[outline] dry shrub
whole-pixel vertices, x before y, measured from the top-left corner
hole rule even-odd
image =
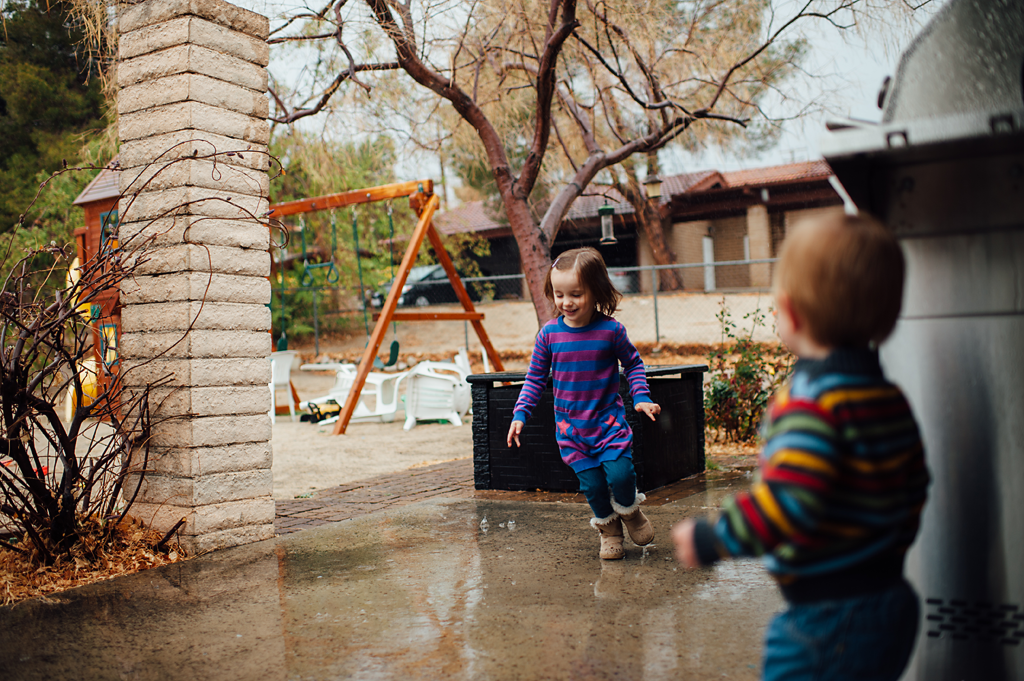
[[[165,543],[160,550],[153,548],[159,545],[164,535],[131,516],[114,525],[89,518],[81,522],[77,541],[70,551],[60,554],[56,561],[48,565],[41,560],[32,542],[25,539],[0,542],[0,604],[7,605],[30,598],[34,598],[183,560],[189,556],[177,543]]]

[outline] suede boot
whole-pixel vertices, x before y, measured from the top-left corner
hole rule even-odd
[[[630,506],[624,507],[617,503],[614,498],[611,500],[612,506],[625,526],[631,540],[638,546],[644,546],[651,543],[654,538],[653,528],[649,520],[638,507],[647,498],[641,493],[637,493],[634,503]]]
[[[624,558],[625,552],[622,545],[623,539],[622,523],[617,515],[614,514],[604,519],[592,518],[591,525],[600,532],[600,558],[606,560],[619,560]]]

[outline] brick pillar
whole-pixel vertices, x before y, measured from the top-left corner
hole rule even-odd
[[[181,542],[195,551],[220,548],[273,537],[274,503],[272,498],[270,396],[269,230],[266,222],[268,182],[267,18],[218,0],[147,0],[122,6],[118,65],[121,190],[119,239],[128,254],[146,244],[136,277],[122,285],[122,364],[128,393],[167,376],[170,384],[154,391],[152,449],[144,482],[132,513],[159,528],[167,528],[185,516]]]
[[[747,208],[747,233],[749,241],[749,256],[751,260],[766,259],[771,257],[771,238],[770,223],[767,208],[764,204],[756,204]],[[750,265],[750,286],[757,288],[768,288],[771,284],[771,265],[767,263]]]

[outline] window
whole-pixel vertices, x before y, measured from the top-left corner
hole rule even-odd
[[[101,228],[100,249],[101,253],[106,253],[116,251],[119,246],[117,235],[118,219],[118,210],[114,210],[100,214]]]
[[[101,356],[104,366],[109,369],[115,366],[119,363],[118,349],[117,324],[102,324],[100,328],[101,352]]]

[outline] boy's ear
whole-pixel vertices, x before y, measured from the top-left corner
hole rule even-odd
[[[784,315],[793,319],[793,300],[790,295],[781,291],[775,291],[775,308],[779,316]]]
[[[795,330],[801,329],[803,325],[802,320],[796,311],[791,298],[786,292],[778,292],[776,295],[776,303],[779,315],[785,315],[790,326]]]

